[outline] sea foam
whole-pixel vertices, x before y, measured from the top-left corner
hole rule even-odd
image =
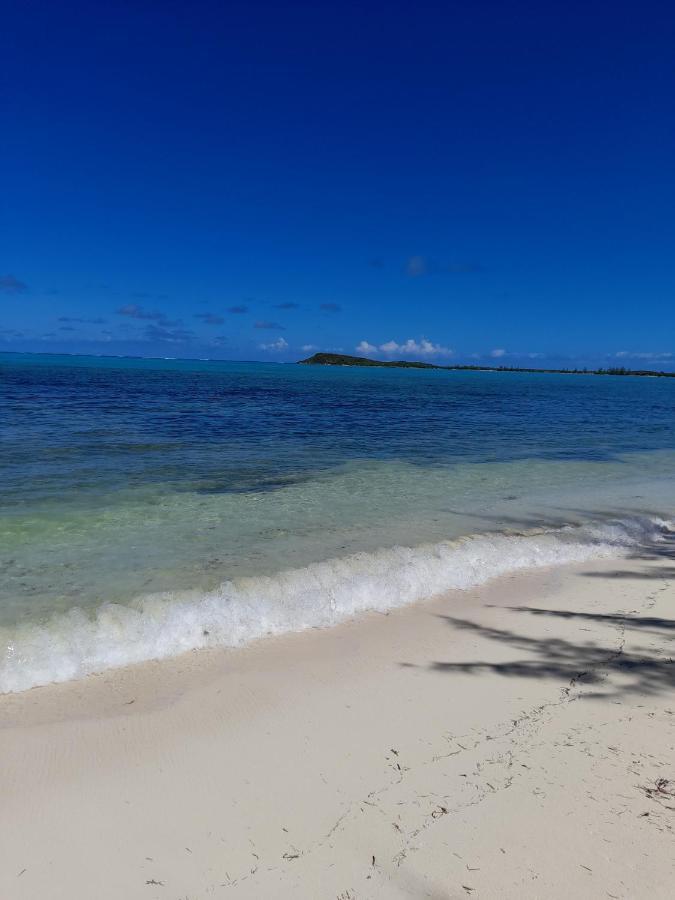
[[[636,516],[604,523],[535,531],[520,535],[492,533],[414,547],[396,547],[331,559],[266,577],[251,577],[223,582],[218,589],[207,593],[187,592],[140,596],[131,607],[105,603],[92,613],[76,608],[40,623],[19,625],[11,634],[3,628],[4,658],[0,667],[0,693],[15,692],[50,683],[61,682],[147,660],[160,659],[208,646],[236,647],[269,635],[337,624],[366,611],[389,611],[453,589],[467,589],[509,572],[628,554],[640,546],[657,544],[671,527],[665,520]]]

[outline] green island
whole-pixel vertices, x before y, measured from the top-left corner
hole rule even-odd
[[[614,367],[593,369],[583,368],[542,368],[509,366],[463,365],[442,365],[418,361],[385,361],[334,353],[320,352],[297,362],[302,365],[319,365],[363,367],[429,369],[435,370],[458,371],[518,372],[525,373],[607,375],[657,377],[675,377],[675,372],[647,370],[634,370],[623,367]]]

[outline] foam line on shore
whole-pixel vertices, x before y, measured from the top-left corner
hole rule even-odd
[[[367,611],[388,611],[455,589],[468,589],[504,574],[530,568],[559,565],[627,554],[641,547],[660,543],[672,524],[660,519],[635,516],[598,524],[534,530],[520,535],[493,533],[414,547],[397,547],[332,559],[268,576],[225,581],[215,591],[168,593],[140,596],[132,606],[105,604],[90,614],[77,607],[39,624],[22,624],[11,633],[3,628],[4,658],[0,667],[0,693],[15,692],[54,682],[61,682],[148,660],[171,657],[190,650],[213,646],[237,647],[266,636],[337,624]]]

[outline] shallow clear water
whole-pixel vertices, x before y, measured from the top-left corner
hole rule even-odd
[[[384,574],[395,563],[380,554],[397,545],[416,549],[416,559],[430,559],[428,547],[469,534],[554,529],[612,518],[670,516],[675,500],[675,379],[339,368],[188,361],[107,359],[0,354],[0,627],[6,651],[0,689],[15,689],[216,641],[234,644],[270,631],[301,627],[349,612],[357,572],[370,565],[369,590],[359,608],[370,608],[399,590]],[[463,559],[443,556],[444,576],[409,589],[407,599],[452,584]],[[474,576],[501,571],[493,545]],[[336,608],[337,570],[346,587]],[[502,557],[516,551],[512,540],[499,546]],[[413,578],[408,562],[399,578]],[[295,601],[311,582],[311,596]],[[289,600],[289,571],[296,580]]]

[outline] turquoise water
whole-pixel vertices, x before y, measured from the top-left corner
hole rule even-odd
[[[624,550],[631,542],[642,540],[656,518],[669,519],[675,500],[675,379],[337,368],[266,364],[0,354],[0,629],[5,656],[0,673],[0,690],[14,690],[213,643],[232,645],[269,633],[337,621],[362,609],[388,607],[528,564]]]

